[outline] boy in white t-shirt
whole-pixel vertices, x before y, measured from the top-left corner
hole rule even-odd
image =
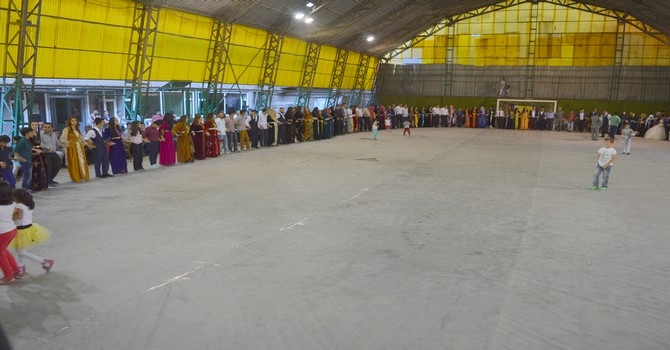
[[[600,148],[597,153],[598,155],[598,163],[594,173],[593,184],[590,190],[607,190],[608,182],[611,169],[617,157],[617,152],[612,146],[612,141],[608,136],[604,140],[604,147]],[[602,173],[603,179],[602,186],[598,187],[599,180]]]

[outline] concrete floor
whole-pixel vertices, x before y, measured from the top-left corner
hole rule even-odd
[[[11,286],[0,287],[0,319],[17,349],[558,349],[670,349],[670,271],[667,198],[670,191],[670,143],[635,138],[631,156],[620,155],[606,192],[588,191],[600,142],[592,142],[589,134],[470,129],[412,129],[412,137],[403,137],[400,131],[380,132],[380,142],[372,143],[366,134],[353,134],[326,141],[302,143],[99,180],[79,185],[68,183],[66,171],[59,175],[61,186],[36,196],[35,220],[54,231],[53,240],[32,252],[57,260],[53,271],[45,275],[35,263],[28,264],[30,276]]]

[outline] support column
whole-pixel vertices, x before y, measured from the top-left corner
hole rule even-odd
[[[454,73],[455,44],[455,24],[451,23],[446,27],[447,31],[446,43],[447,45],[445,78],[444,96],[451,96],[453,92]]]
[[[304,65],[303,66],[303,73],[300,88],[299,86],[296,106],[308,106],[311,96],[314,78],[318,62],[321,46],[313,42],[308,42]]]
[[[526,87],[525,98],[532,98],[533,96],[535,73],[535,62],[536,50],[538,35],[539,7],[537,1],[530,1],[530,28],[529,33],[527,61]]]
[[[263,69],[262,75],[259,84],[259,91],[254,108],[258,109],[271,106],[272,98],[275,86],[275,83],[283,39],[283,36],[273,33],[269,33],[266,43],[262,69]]]
[[[339,99],[346,66],[349,51],[338,48],[332,74],[331,90],[328,97],[326,105],[328,106],[332,106],[336,105]]]
[[[126,72],[126,86],[124,90],[124,97],[126,112],[126,119],[137,120],[143,120],[145,111],[145,103],[143,94],[148,94],[151,80],[151,71],[158,25],[159,15],[159,9],[151,3],[145,4],[137,2],[135,6],[129,50],[128,55],[128,62]]]
[[[213,23],[209,46],[208,57],[205,80],[204,100],[199,109],[202,114],[206,114],[210,112],[215,112],[224,96],[222,90],[221,85],[224,81],[228,52],[232,35],[232,25],[216,20]]]
[[[610,84],[610,92],[609,97],[610,101],[618,101],[620,97],[619,94],[620,88],[624,54],[625,40],[625,30],[626,22],[623,20],[617,20],[616,44],[615,49],[615,56],[612,69],[612,74]]]
[[[370,56],[361,54],[359,60],[357,68],[355,83],[353,91],[351,93],[350,105],[352,104],[357,105],[362,104],[362,95],[365,90],[365,88],[369,66]]]
[[[373,85],[373,89],[372,94],[370,100],[368,104],[371,105],[378,105],[380,100],[380,94],[382,90],[383,92],[383,87],[387,71],[390,64],[389,64],[387,60],[380,60],[377,69]]]
[[[0,108],[0,114],[3,123],[11,123],[12,128],[11,136],[18,135],[20,128],[28,123],[34,101],[34,90],[42,3],[41,0],[9,0],[7,11],[7,21],[6,25],[7,41],[5,48],[5,63],[3,71],[2,104]],[[5,110],[11,111],[10,115],[5,116]],[[7,82],[8,78],[13,78],[12,83]]]

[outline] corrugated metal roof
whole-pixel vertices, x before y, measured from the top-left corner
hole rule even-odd
[[[502,0],[311,0],[316,5],[310,9],[305,6],[308,0],[153,0],[154,4],[213,17],[232,23],[239,23],[298,38],[353,50],[380,57],[387,52],[396,48],[431,26],[445,18],[489,6],[500,4]],[[579,1],[561,0],[567,3],[585,4],[622,12],[628,14],[666,35],[670,37],[670,0],[599,0]],[[313,18],[314,22],[307,24],[292,18],[297,11],[301,11]],[[373,43],[366,42],[365,37],[371,34],[375,35],[376,39]]]

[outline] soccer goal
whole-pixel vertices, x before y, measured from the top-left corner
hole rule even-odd
[[[557,108],[557,100],[547,100],[519,99],[497,99],[496,111],[500,109],[501,107],[505,110],[509,110],[513,111],[516,107],[520,110],[527,108],[544,107],[546,111],[556,112]]]

